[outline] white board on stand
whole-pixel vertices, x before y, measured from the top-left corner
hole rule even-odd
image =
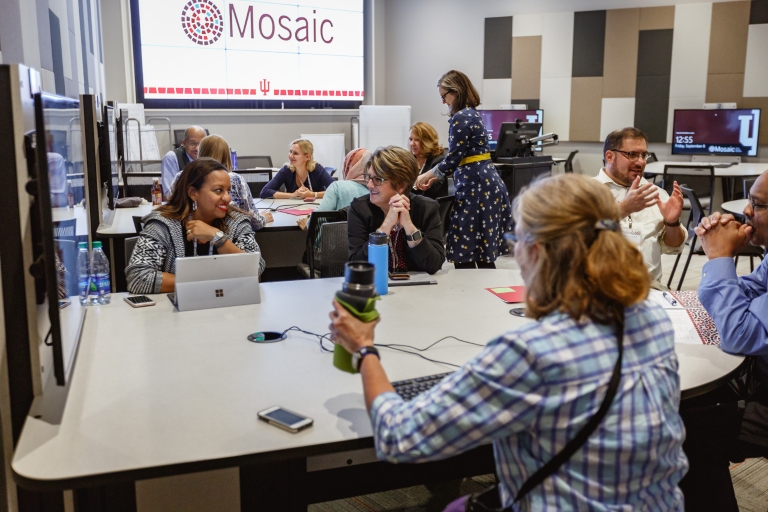
[[[359,120],[360,146],[365,148],[372,152],[378,148],[393,145],[408,149],[408,139],[411,122],[411,106],[359,106]]]
[[[302,134],[299,138],[309,140],[314,148],[314,160],[325,167],[330,167],[334,169],[341,169],[343,160],[346,154],[345,147],[345,133],[340,133],[336,134]]]

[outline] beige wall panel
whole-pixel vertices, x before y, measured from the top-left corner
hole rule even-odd
[[[604,76],[602,97],[607,98],[623,98],[635,96],[639,34],[640,9],[616,9],[606,11],[605,51],[604,56]]]
[[[513,37],[512,50],[512,90],[511,97],[517,99],[540,99],[541,69],[541,50],[542,36],[528,36],[526,37]]]
[[[740,108],[743,98],[744,74],[708,74],[707,84],[706,103],[730,102],[736,102]]]
[[[761,120],[759,133],[758,137],[760,145],[768,144],[768,122],[765,122],[765,116],[768,115],[768,97],[744,97],[742,102],[737,106],[740,108],[761,108]]]
[[[740,1],[738,2],[720,2],[712,4],[712,19],[708,68],[708,74],[743,74],[745,69],[750,11],[750,1]]]
[[[675,6],[663,6],[661,7],[640,8],[640,15],[639,30],[647,30],[674,29]]]
[[[572,77],[571,92],[570,141],[600,141],[602,90],[603,77],[598,77]]]

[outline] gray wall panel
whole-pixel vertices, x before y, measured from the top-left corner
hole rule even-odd
[[[38,25],[38,31],[40,58],[41,68],[54,72],[51,43],[51,39],[48,0],[36,0],[36,10]]]
[[[672,53],[673,29],[665,29],[663,30],[641,30],[639,33],[639,40],[637,74],[639,76],[650,76],[671,75],[671,69]]]
[[[768,23],[768,0],[752,0],[750,8],[750,17],[749,24],[764,24]]]
[[[649,142],[666,142],[666,137],[668,116],[670,75],[658,75],[654,76],[637,76],[634,125],[645,132]]]
[[[484,62],[483,79],[512,78],[512,16],[507,17],[485,18],[484,45]]]
[[[572,77],[603,77],[603,72],[605,41],[606,10],[593,11],[576,12],[574,16],[573,59]]]
[[[56,94],[61,95],[66,94],[63,60],[61,26],[59,19],[51,10],[48,10],[49,18],[52,62],[52,66],[51,70],[53,71],[55,80]]]

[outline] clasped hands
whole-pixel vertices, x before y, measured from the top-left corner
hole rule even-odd
[[[407,234],[416,230],[410,216],[410,198],[404,195],[396,194],[389,199],[389,210],[379,230],[388,234],[397,224],[406,229]]]
[[[676,223],[679,219],[682,213],[683,203],[683,196],[681,188],[676,181],[673,184],[673,191],[668,200],[664,201],[661,200],[658,187],[654,184],[649,182],[640,186],[641,177],[639,175],[633,182],[626,196],[619,204],[621,210],[620,215],[623,218],[652,206],[657,205],[666,222],[672,224]]]
[[[425,190],[429,189],[438,179],[434,174],[433,170],[430,170],[418,176],[414,184],[414,189]]]
[[[707,217],[703,217],[694,231],[699,238],[706,254],[709,259],[724,257],[730,258],[734,256],[746,247],[751,239],[754,232],[753,226],[736,221],[733,215],[729,214],[722,215],[719,211]]]
[[[295,192],[294,190],[292,197],[295,198],[301,198],[316,197],[316,194],[308,188],[304,186],[300,186]]]
[[[208,243],[214,238],[219,229],[209,225],[202,221],[198,220],[188,220],[185,227],[186,231],[186,238],[189,242],[195,239],[202,243]]]

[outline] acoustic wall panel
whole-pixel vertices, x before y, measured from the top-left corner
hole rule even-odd
[[[576,12],[574,19],[573,60],[572,77],[603,77],[603,64],[605,45],[605,30],[606,10]]]
[[[712,12],[712,3],[701,3],[699,4],[678,4],[675,9],[670,88],[670,98],[701,98],[700,105],[695,108],[700,108],[706,97],[707,78]]]
[[[515,37],[512,44],[512,71],[511,98],[538,99],[540,94],[541,66],[542,56],[542,36],[535,36]]]
[[[546,133],[552,132],[556,134],[563,140],[569,140],[570,118],[571,77],[542,77],[541,82],[540,107],[545,111],[543,131]]]
[[[635,97],[629,98],[602,98],[601,117],[600,140],[604,140],[610,132],[626,127],[633,126],[635,110]]]
[[[669,75],[637,76],[637,88],[635,104],[634,126],[645,132],[649,142],[665,142],[667,133],[667,119],[669,100]]]
[[[768,0],[752,0],[750,8],[750,24],[763,24],[768,23]]]
[[[768,66],[766,62],[766,49],[768,49],[768,24],[751,24],[748,29],[743,95],[746,97],[768,97]]]
[[[512,44],[512,17],[485,18],[484,43],[484,79],[490,79],[511,78]]]
[[[706,101],[707,103],[728,102],[736,102],[739,106],[743,100],[744,80],[744,73],[738,73],[734,74],[708,74]]]
[[[713,4],[709,57],[708,74],[736,74],[744,72],[745,65],[750,6],[750,2],[746,1],[738,2],[721,2]]]
[[[569,141],[600,141],[602,95],[601,97],[603,77],[573,77],[571,87],[571,106],[569,132]]]
[[[660,7],[640,8],[640,15],[639,30],[651,30],[670,29],[674,28],[675,12],[675,6],[664,6]]]
[[[498,109],[503,104],[509,104],[511,97],[511,89],[512,79],[509,78],[505,79],[483,79],[481,95],[482,104],[485,109]]]
[[[634,97],[636,83],[639,33],[640,9],[616,9],[606,11],[603,95],[604,98],[623,98]]]
[[[513,16],[513,37],[542,36],[543,14],[523,14]]]
[[[542,21],[542,51],[541,78],[568,78],[568,87],[570,91],[570,79],[572,75],[573,36],[574,30],[574,13],[551,13],[543,15]]]

